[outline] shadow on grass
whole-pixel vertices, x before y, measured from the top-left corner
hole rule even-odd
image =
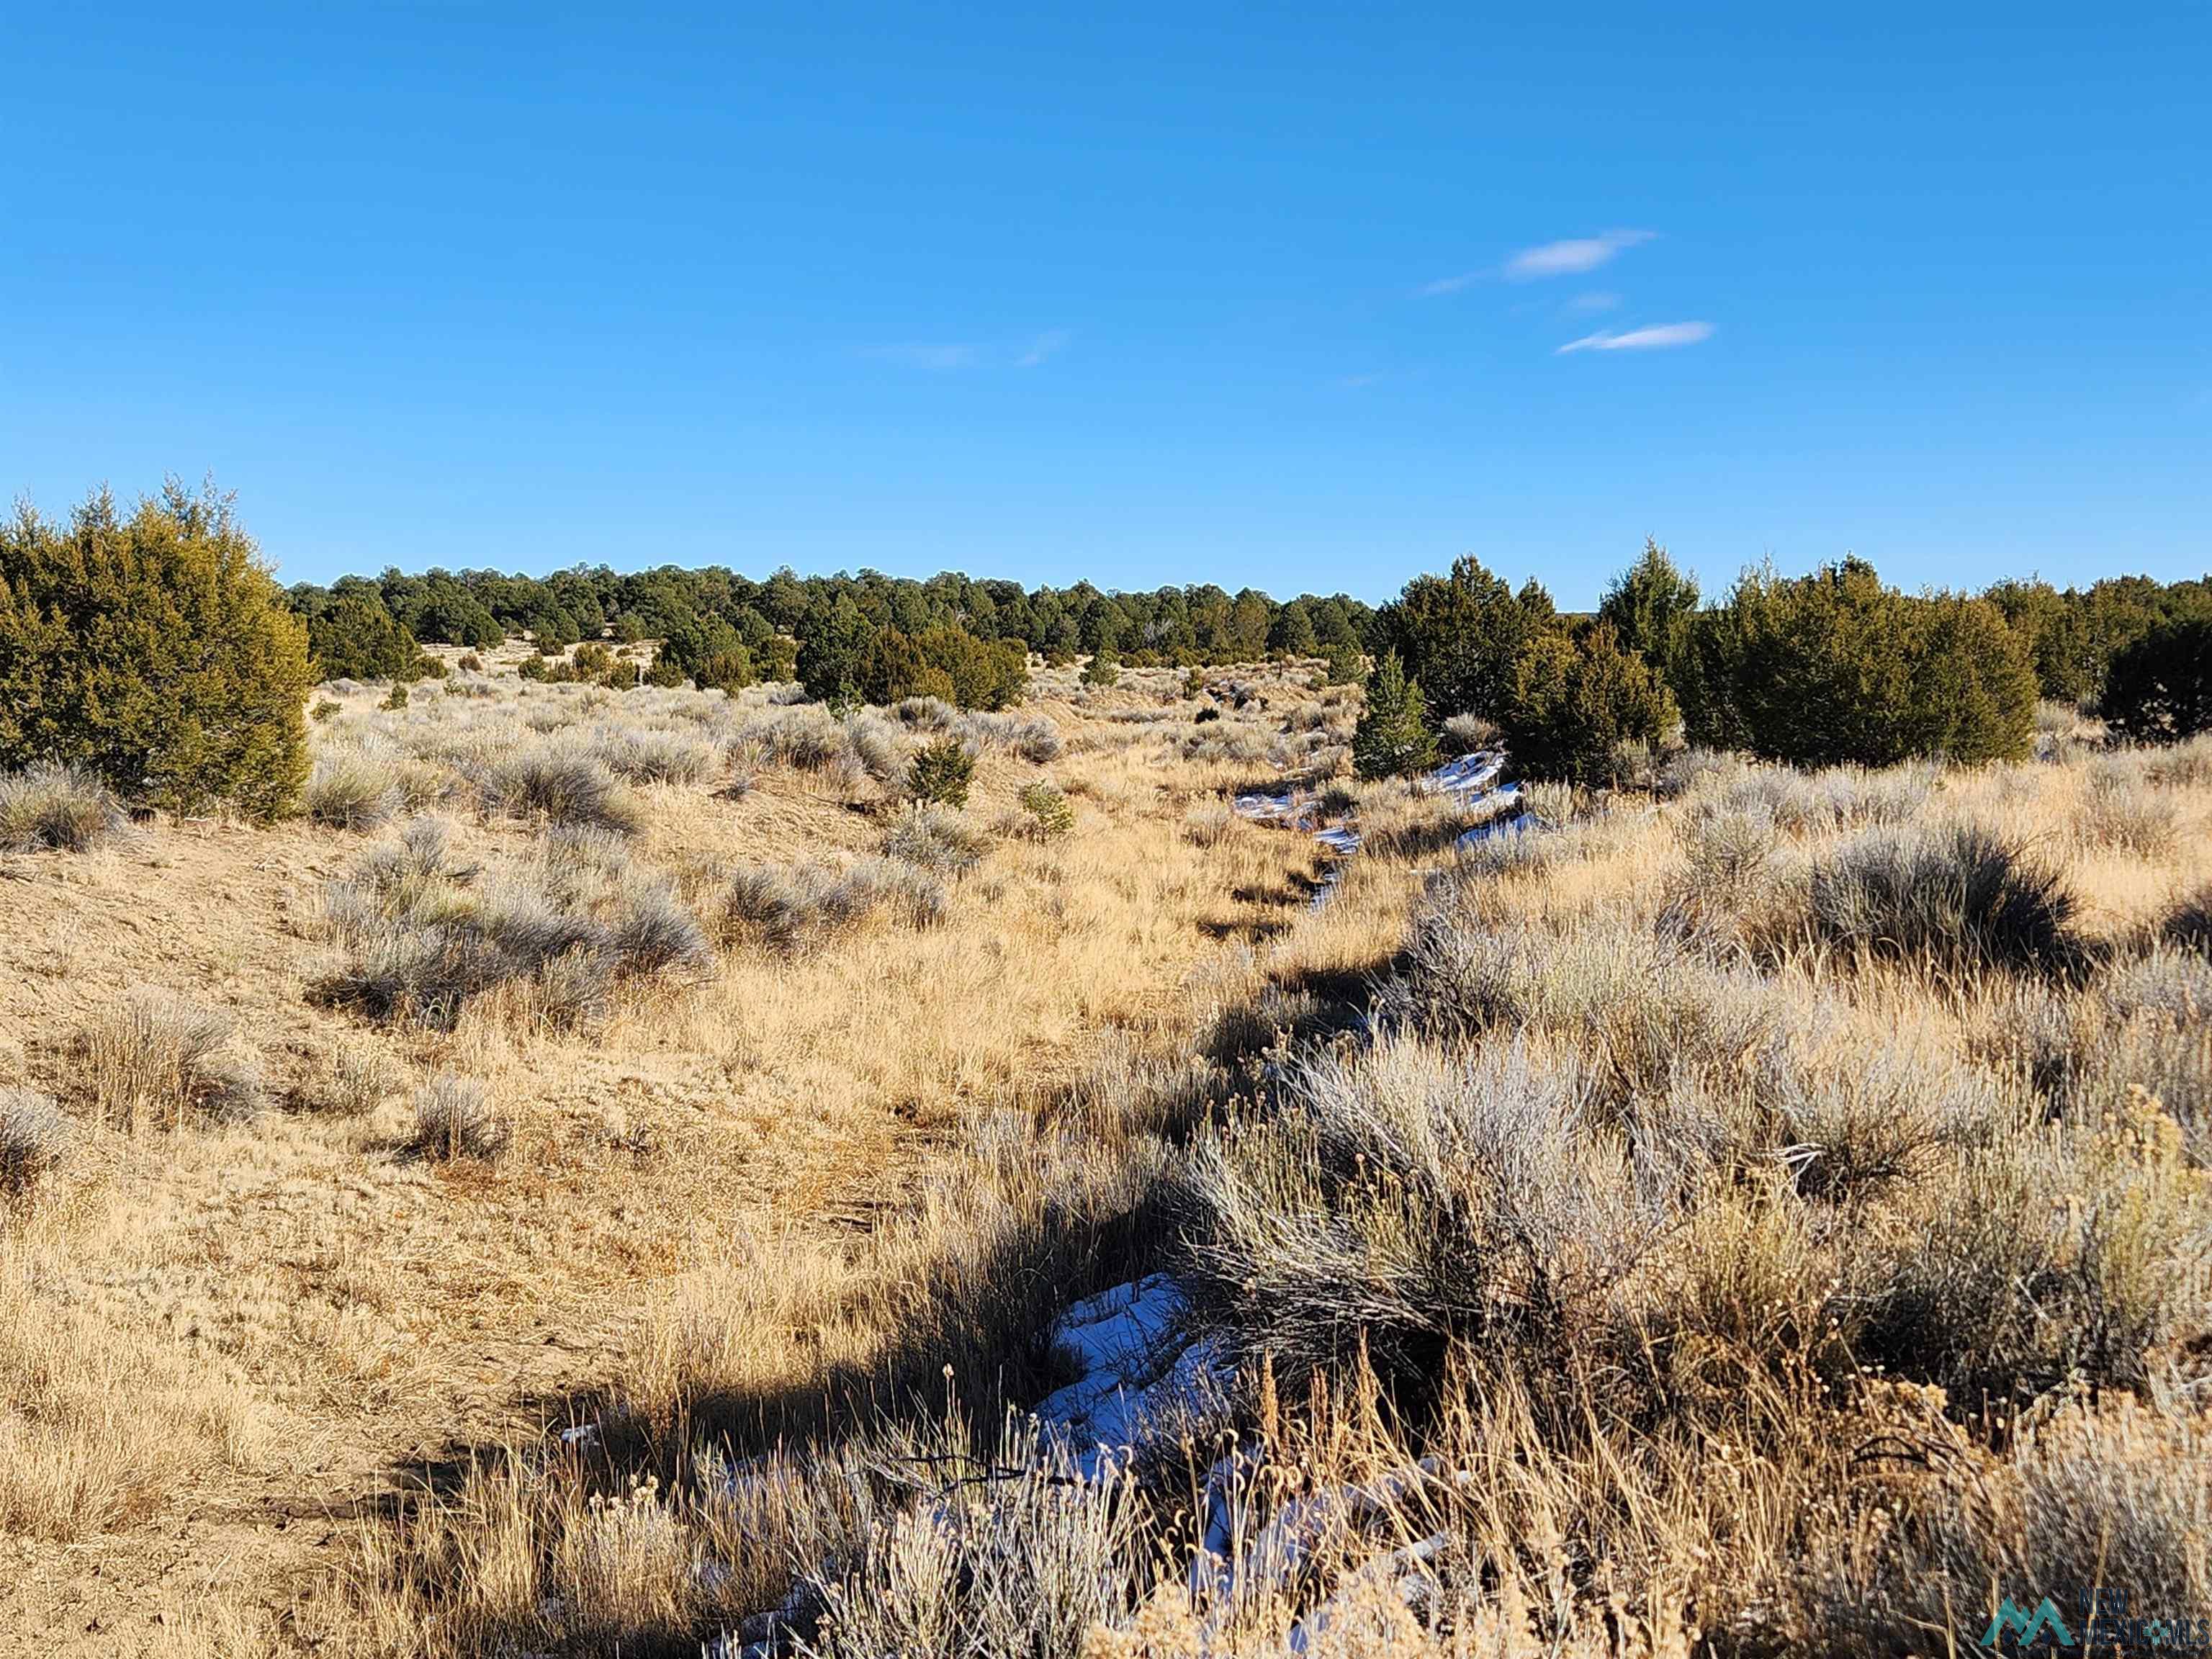
[[[601,1652],[606,1638],[578,1608],[574,1637],[555,1640],[526,1612],[502,1624],[460,1604],[468,1594],[450,1561],[410,1555],[433,1516],[469,1525],[471,1502],[509,1474],[544,1517],[619,1502],[649,1478],[672,1499],[706,1496],[749,1460],[772,1454],[799,1459],[886,1429],[924,1431],[957,1411],[985,1444],[1008,1409],[1026,1408],[1073,1378],[1051,1333],[1070,1302],[1160,1268],[1173,1255],[1182,1197],[1170,1180],[1125,1192],[1075,1187],[1019,1223],[995,1227],[915,1267],[900,1291],[908,1311],[897,1331],[862,1364],[836,1364],[802,1383],[763,1387],[698,1386],[653,1418],[632,1413],[617,1379],[522,1399],[520,1414],[539,1429],[504,1441],[457,1442],[388,1471],[385,1489],[345,1503],[305,1493],[278,1506],[279,1512],[392,1530],[395,1550],[453,1601],[456,1651]],[[1287,1047],[1328,1039],[1364,1025],[1371,987],[1395,960],[1381,957],[1363,969],[1279,973],[1251,1000],[1223,1011],[1191,1045],[1191,1064],[1153,1081],[1126,1129],[1175,1145],[1237,1101],[1265,1093]],[[728,1607],[709,1607],[703,1595],[690,1613],[619,1633],[623,1653],[690,1656],[730,1625]],[[550,1564],[562,1547],[557,1521],[533,1522],[529,1543]],[[1078,1086],[1041,1114],[1044,1121],[1096,1113]],[[903,1212],[891,1212],[877,1224],[897,1226]]]

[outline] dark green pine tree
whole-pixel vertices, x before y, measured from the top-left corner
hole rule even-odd
[[[1395,651],[1386,653],[1373,673],[1367,690],[1366,708],[1358,725],[1353,739],[1354,768],[1362,778],[1375,779],[1396,775],[1413,775],[1436,764],[1437,742],[1429,726],[1427,708],[1418,680],[1408,680]]]

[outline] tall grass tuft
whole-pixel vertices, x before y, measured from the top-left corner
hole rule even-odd
[[[40,763],[17,773],[0,772],[0,852],[26,853],[46,850],[85,853],[111,841],[125,830],[128,820],[112,793],[93,774],[71,766]]]
[[[467,1158],[489,1163],[502,1156],[509,1143],[510,1133],[506,1123],[490,1107],[487,1088],[481,1082],[449,1073],[439,1075],[416,1091],[412,1103],[416,1129],[410,1146],[421,1156],[443,1160]]]
[[[232,1025],[228,1018],[166,990],[143,985],[126,991],[83,1031],[79,1044],[82,1084],[100,1115],[136,1128],[151,1119],[178,1127],[194,1111],[227,1121],[250,1117],[260,1109],[264,1095],[258,1068],[230,1049]]]
[[[388,769],[356,750],[341,750],[318,757],[307,786],[305,801],[309,817],[319,824],[346,830],[374,829],[394,818],[404,806],[403,793]]]
[[[1091,1652],[1095,1632],[1126,1619],[1135,1606],[1143,1549],[1135,1504],[1126,1479],[1083,1480],[1067,1447],[1018,1413],[1005,1418],[996,1436],[982,1443],[957,1413],[939,1427],[884,1431],[878,1445],[852,1448],[845,1459],[849,1470],[908,1468],[919,1478],[889,1485],[857,1479],[849,1490],[884,1494],[863,1504],[852,1528],[852,1542],[805,1581],[820,1611],[820,1634],[799,1650],[814,1659],[875,1659],[890,1654],[960,1654],[974,1659],[1039,1659]]]

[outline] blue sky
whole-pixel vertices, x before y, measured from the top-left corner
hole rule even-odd
[[[0,120],[0,488],[58,512],[103,478],[125,494],[211,471],[289,579],[436,563],[541,570],[578,561],[936,570],[1142,588],[1184,580],[1383,596],[1464,551],[1583,605],[1652,532],[1715,586],[1762,556],[1795,569],[1856,550],[1901,584],[1978,585],[2004,573],[2200,574],[2212,563],[2212,9],[1574,8],[1318,7],[556,7],[8,8]]]

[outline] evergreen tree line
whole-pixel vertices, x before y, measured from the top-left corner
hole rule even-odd
[[[1370,735],[1355,758],[1370,774],[1404,769],[1400,758],[1431,751],[1415,736],[1462,712],[1494,722],[1523,774],[1595,783],[1610,781],[1637,751],[1680,732],[1691,742],[1805,764],[1884,765],[1921,756],[1970,764],[2027,755],[2039,695],[2102,711],[2123,736],[2167,742],[2212,726],[2212,579],[2163,585],[2137,576],[2062,592],[2045,583],[2005,581],[1981,595],[1890,588],[1867,562],[1851,557],[1793,579],[1766,567],[1747,570],[1717,603],[1703,604],[1698,583],[1652,542],[1612,584],[1594,617],[1565,617],[1533,579],[1516,591],[1469,556],[1445,574],[1419,576],[1376,616],[1384,663],[1370,689]]]
[[[785,570],[756,584],[723,570],[570,571],[540,580],[436,572],[279,590],[226,496],[173,483],[127,514],[103,490],[56,523],[24,507],[0,526],[0,771],[55,763],[93,772],[127,800],[191,812],[219,802],[260,817],[295,807],[307,768],[303,706],[318,673],[405,676],[427,639],[483,647],[525,628],[550,644],[572,629],[665,640],[664,672],[718,685],[795,673],[817,696],[886,702],[926,691],[972,707],[997,707],[1022,696],[1029,653],[1092,653],[1086,679],[1112,684],[1116,665],[1251,659],[1274,652],[1322,655],[1331,680],[1358,678],[1363,651],[1377,656],[1356,759],[1370,774],[1413,769],[1432,755],[1444,717],[1465,714],[1494,721],[1524,774],[1601,783],[1618,775],[1626,750],[1674,736],[1801,763],[1886,763],[1922,754],[1969,763],[2027,754],[2039,692],[2098,708],[2124,738],[2163,743],[2212,729],[2212,582],[2118,579],[2081,591],[2008,582],[1981,595],[1897,591],[1855,558],[1793,579],[1753,568],[1712,604],[1656,544],[1613,583],[1595,616],[1564,617],[1534,580],[1516,591],[1471,558],[1414,580],[1379,611],[1340,597],[1286,602],[1203,586],[1120,595],[1089,586],[1033,590],[949,574],[915,583],[872,573],[803,580]]]
[[[1058,663],[1096,653],[1133,666],[1210,664],[1364,649],[1372,629],[1372,609],[1346,596],[1304,596],[1279,603],[1252,588],[1232,594],[1211,584],[1117,593],[1085,582],[1060,590],[945,573],[922,581],[873,572],[803,578],[784,568],[757,582],[718,566],[621,573],[602,567],[562,570],[542,579],[477,570],[343,578],[327,586],[299,583],[286,601],[307,623],[315,659],[325,678],[407,678],[428,642],[486,647],[526,632],[547,652],[562,651],[581,639],[661,640],[661,659],[698,684],[735,690],[761,679],[799,678],[821,697],[955,690],[963,702],[986,704],[1019,696],[1016,665],[1033,652]]]

